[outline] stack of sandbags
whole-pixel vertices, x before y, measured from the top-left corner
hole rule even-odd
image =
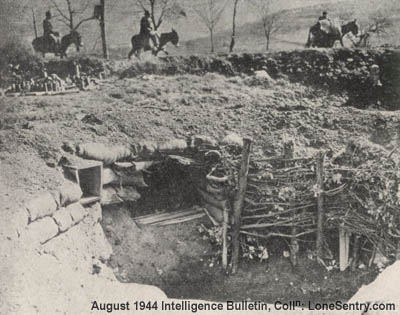
[[[131,157],[131,151],[129,148],[122,146],[108,146],[103,144],[95,143],[88,143],[84,144],[77,145],[77,154],[81,157],[88,159],[99,161],[102,161],[104,165],[110,165],[118,161],[122,161],[127,159]]]
[[[155,158],[160,157],[167,154],[176,154],[183,153],[188,147],[187,141],[182,139],[172,139],[165,142],[160,143],[152,141],[145,141],[134,145],[134,155],[141,158]]]

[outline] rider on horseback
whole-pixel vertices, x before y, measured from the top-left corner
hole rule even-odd
[[[328,14],[325,10],[322,15],[322,16],[319,17],[319,21],[324,20],[328,20],[327,14],[328,16]]]
[[[52,17],[50,11],[47,11],[45,20],[43,22],[43,29],[44,33],[43,36],[47,43],[48,43],[49,47],[54,46],[56,52],[57,51],[58,51],[60,46],[60,42],[59,33],[54,31],[53,32],[53,27],[50,21]]]
[[[159,46],[159,40],[157,35],[153,27],[153,24],[151,18],[150,12],[147,10],[145,10],[144,15],[141,20],[140,25],[140,34],[143,38],[146,43],[150,37],[154,45],[153,51],[157,51]]]

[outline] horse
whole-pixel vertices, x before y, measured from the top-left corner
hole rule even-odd
[[[331,22],[327,20],[321,21],[312,27],[310,28],[308,40],[306,44],[306,48],[311,47],[332,48],[337,40],[339,40],[343,48],[344,46],[343,41],[343,37],[347,34],[351,32],[354,36],[358,36],[359,32],[359,27],[356,19],[352,21],[339,27],[335,25]]]
[[[76,47],[77,51],[83,46],[81,36],[76,30],[72,30],[69,34],[66,35],[61,38],[60,46],[57,50],[55,43],[49,43],[49,39],[42,36],[36,38],[32,41],[32,45],[35,51],[42,53],[44,58],[46,53],[50,53],[59,54],[60,58],[67,57],[66,52],[69,46],[73,43]]]
[[[140,56],[143,51],[147,51],[151,50],[155,57],[162,50],[165,54],[169,54],[165,49],[166,44],[170,42],[177,47],[179,47],[179,35],[172,27],[171,32],[166,33],[162,33],[159,39],[159,47],[156,49],[154,49],[154,45],[151,38],[143,38],[143,35],[137,34],[139,35],[134,35],[131,39],[132,48],[128,55],[129,60],[133,54],[140,59]]]

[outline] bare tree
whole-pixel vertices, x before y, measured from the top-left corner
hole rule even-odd
[[[256,8],[261,20],[266,41],[266,50],[269,50],[271,38],[271,35],[279,30],[281,26],[281,19],[282,13],[279,11],[274,11],[272,6],[275,0],[256,0],[255,3]]]
[[[105,59],[109,59],[109,55],[107,43],[106,39],[105,20],[105,0],[100,0],[100,5],[98,6],[97,7],[100,12],[96,13],[95,14],[95,15],[99,15],[98,18],[100,23],[100,27],[102,43],[103,56]]]
[[[238,5],[240,0],[233,0],[233,8],[232,25],[232,30],[231,41],[229,49],[229,52],[233,52],[233,49],[235,45],[236,29],[236,23],[237,11]]]
[[[224,12],[226,5],[226,1],[222,2],[221,0],[199,0],[194,7],[195,13],[199,16],[201,21],[207,28],[209,32],[210,36],[211,51],[212,53],[215,51],[214,42],[214,34],[217,27],[220,21],[223,12]]]
[[[89,0],[83,1],[85,2],[80,1],[68,0],[50,0],[50,1],[57,12],[60,18],[59,20],[65,24],[71,31],[76,29],[83,23],[87,21],[95,19],[95,18],[92,14],[87,18],[81,18],[77,24],[76,19],[84,14],[87,10],[89,8],[90,2]]]
[[[359,47],[368,47],[371,36],[376,35],[374,36],[381,37],[387,35],[387,31],[389,27],[393,25],[393,12],[396,12],[396,8],[394,4],[388,5],[382,8],[370,13],[368,17],[368,23],[366,27],[361,31],[357,42],[353,42],[354,46]],[[390,2],[386,2],[386,4],[390,4]]]
[[[164,20],[175,20],[181,17],[186,17],[186,13],[182,4],[182,1],[176,0],[134,0],[134,4],[136,7],[135,13],[142,14],[144,10],[148,10],[150,13],[154,28],[156,30],[159,28]]]

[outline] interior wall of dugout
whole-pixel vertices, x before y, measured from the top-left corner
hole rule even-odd
[[[139,185],[143,187],[136,187],[140,197],[137,201],[133,202],[128,201],[121,204],[108,205],[102,206],[117,208],[124,205],[130,212],[132,217],[137,217],[145,215],[167,212],[171,212],[189,208],[195,205],[200,205],[201,201],[197,190],[204,172],[200,169],[192,165],[183,165],[175,160],[166,157],[163,161],[156,162],[150,167],[142,172],[145,185]]]

